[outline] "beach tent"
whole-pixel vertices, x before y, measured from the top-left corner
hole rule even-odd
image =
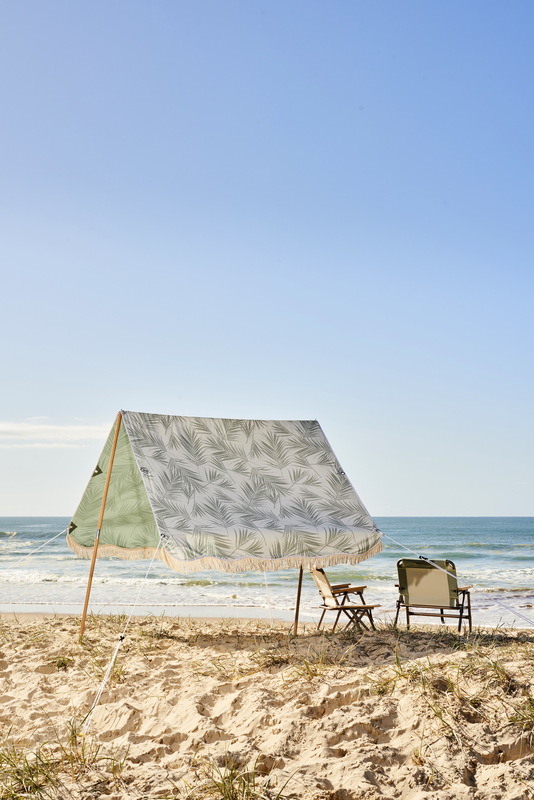
[[[300,568],[304,567],[355,564],[381,552],[381,534],[341,467],[317,421],[244,420],[185,417],[122,411],[118,416],[67,532],[67,544],[78,555],[92,559],[91,578],[96,556],[128,559],[151,558],[154,554],[174,570],[183,573],[214,569],[230,572]]]

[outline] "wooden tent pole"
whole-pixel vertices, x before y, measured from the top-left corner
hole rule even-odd
[[[293,632],[296,637],[297,633],[299,613],[301,594],[303,575],[303,567],[301,564],[300,568],[297,595],[295,615],[294,628]]]
[[[100,513],[96,535],[87,587],[80,632],[80,640],[83,636],[87,612],[90,593],[97,554],[100,534],[103,522],[105,507],[114,459],[122,416],[121,412],[119,412],[107,473]]]

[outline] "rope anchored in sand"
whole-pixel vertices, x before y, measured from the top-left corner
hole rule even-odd
[[[119,638],[119,640],[105,673],[99,689],[91,708],[83,724],[81,731],[82,736],[86,735],[93,715],[99,703],[105,687],[110,675],[118,654],[120,648],[125,638],[126,632],[129,625],[140,596],[160,546],[161,541],[154,553],[135,600],[125,626]]]

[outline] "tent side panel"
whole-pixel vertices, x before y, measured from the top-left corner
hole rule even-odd
[[[341,467],[317,421],[225,420],[166,416],[123,411],[123,419],[161,537],[168,566],[182,573],[213,569],[235,572],[258,569],[278,570],[310,565],[357,564],[381,551],[381,534]]]
[[[113,556],[126,559],[150,557],[159,542],[159,536],[143,482],[136,463],[128,437],[123,425],[121,425],[116,450],[107,499],[98,553],[98,557]],[[72,550],[83,557],[91,557],[93,548],[116,424],[112,429],[80,503],[69,526],[68,543]]]

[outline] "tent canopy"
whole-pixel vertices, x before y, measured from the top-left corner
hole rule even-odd
[[[252,569],[276,570],[304,566],[358,563],[381,551],[381,534],[335,457],[318,421],[237,420],[171,416],[124,411],[115,423],[68,530],[67,542],[75,554],[91,559],[116,425],[120,424],[97,556],[113,556],[126,559],[151,558],[161,540],[162,545],[156,556],[181,573],[212,569],[234,572]]]

